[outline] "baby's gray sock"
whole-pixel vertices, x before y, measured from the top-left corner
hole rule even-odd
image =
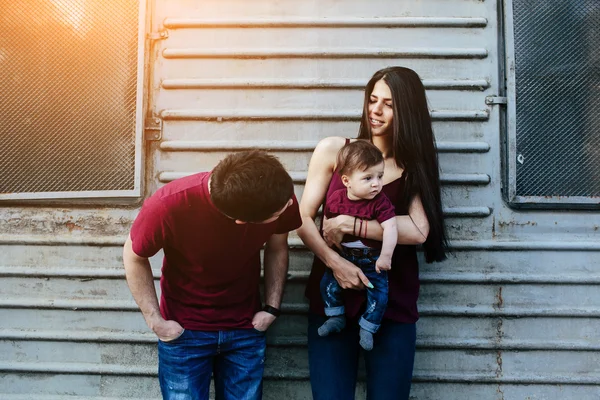
[[[369,351],[373,349],[373,334],[365,329],[361,328],[359,333],[360,339],[360,344],[363,349]]]
[[[322,326],[318,328],[318,332],[319,336],[326,336],[334,332],[339,332],[345,327],[346,323],[346,319],[344,315],[340,315],[338,316],[334,316],[329,318]]]

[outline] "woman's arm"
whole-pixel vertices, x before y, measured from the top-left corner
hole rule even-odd
[[[409,209],[409,215],[396,216],[396,222],[398,234],[397,243],[413,245],[420,244],[425,242],[429,233],[429,225],[420,197],[416,196],[411,202]],[[325,220],[323,227],[324,238],[328,244],[334,245],[340,242],[344,234],[353,234],[354,225],[354,217],[341,215],[337,217]],[[380,224],[375,220],[367,221],[367,238],[381,241],[383,238],[383,230]]]
[[[314,220],[326,194],[334,170],[334,166],[337,153],[344,144],[345,139],[340,137],[331,137],[321,140],[315,149],[310,162],[304,191],[300,203],[300,211],[303,225],[297,231],[298,235],[306,245],[327,267],[331,268],[334,276],[342,288],[352,288],[359,289],[366,285],[372,285],[361,270],[353,264],[345,260],[336,252],[328,246],[321,236]]]

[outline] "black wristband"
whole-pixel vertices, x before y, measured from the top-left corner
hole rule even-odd
[[[262,310],[263,311],[271,314],[276,317],[279,317],[281,312],[280,310],[276,308],[269,305],[265,305]]]

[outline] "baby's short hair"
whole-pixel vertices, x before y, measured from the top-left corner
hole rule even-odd
[[[383,154],[381,152],[375,145],[368,141],[364,140],[357,140],[342,147],[338,153],[336,162],[337,170],[340,175],[349,175],[359,169],[363,171],[369,168],[384,162]]]

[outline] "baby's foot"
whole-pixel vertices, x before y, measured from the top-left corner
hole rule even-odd
[[[344,314],[339,316],[334,316],[329,318],[322,326],[318,328],[318,332],[319,336],[326,336],[334,332],[340,332],[344,328],[346,324],[346,320]]]
[[[361,346],[364,350],[369,351],[373,349],[373,334],[365,329],[361,328],[359,334],[360,338],[360,342],[359,342]]]

